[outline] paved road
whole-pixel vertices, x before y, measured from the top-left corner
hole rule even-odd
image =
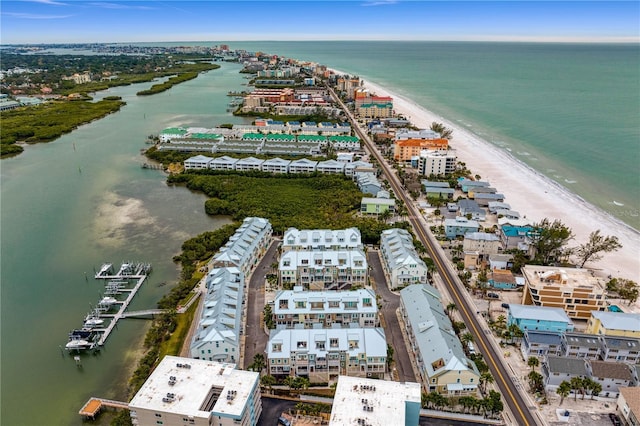
[[[400,297],[390,291],[387,285],[386,279],[379,255],[378,251],[368,250],[367,255],[368,264],[372,268],[371,272],[371,276],[374,282],[374,289],[376,294],[380,296],[381,307],[380,311],[384,320],[384,328],[387,341],[394,349],[394,357],[399,381],[404,382],[416,382],[416,378],[414,374],[410,359],[396,313],[399,306]]]
[[[264,353],[269,337],[264,331],[261,321],[261,314],[264,308],[265,302],[264,292],[265,276],[269,271],[272,263],[276,261],[277,250],[280,240],[274,240],[265,255],[256,267],[249,281],[248,296],[246,306],[245,325],[245,336],[244,359],[243,363],[245,370],[253,361],[254,355],[258,353]]]
[[[475,310],[465,296],[466,290],[455,273],[438,244],[433,239],[420,219],[420,215],[413,202],[406,194],[397,177],[368,136],[364,133],[351,113],[330,88],[329,90],[334,100],[339,103],[349,118],[357,134],[363,141],[369,151],[376,159],[382,168],[395,195],[404,201],[409,215],[409,220],[422,244],[426,247],[438,270],[452,298],[458,307],[464,321],[478,345],[479,349],[483,354],[507,405],[515,418],[510,420],[519,425],[535,425],[543,422],[533,415],[525,399],[512,381],[499,352],[495,348],[486,333],[490,330],[484,330],[475,314]]]

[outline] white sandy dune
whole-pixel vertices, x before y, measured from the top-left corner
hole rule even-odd
[[[471,172],[490,182],[501,193],[505,195],[505,202],[511,205],[512,209],[534,222],[547,218],[551,220],[559,219],[572,230],[575,236],[569,245],[576,246],[586,241],[590,233],[598,229],[604,235],[616,235],[624,248],[616,252],[605,255],[602,260],[586,264],[585,268],[593,269],[598,275],[628,278],[640,283],[640,233],[574,194],[555,182],[532,169],[504,150],[481,139],[467,130],[436,114],[373,83],[365,81],[364,85],[373,94],[393,97],[395,112],[411,118],[411,122],[418,128],[429,128],[432,122],[440,122],[453,130],[453,137],[450,143],[450,148],[455,149],[459,160],[465,162]]]

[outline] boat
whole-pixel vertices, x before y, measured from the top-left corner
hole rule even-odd
[[[87,328],[83,328],[81,329],[76,329],[72,330],[69,334],[69,339],[71,340],[84,339],[90,339],[94,333],[91,329]]]
[[[96,277],[102,277],[111,275],[113,271],[113,267],[112,263],[104,263],[101,267],[100,272],[96,273]]]
[[[99,317],[98,313],[94,311],[94,312],[90,313],[85,317],[84,322],[84,327],[87,328],[93,328],[101,325],[105,323],[103,319]]]
[[[94,343],[88,340],[84,339],[76,338],[78,339],[72,339],[64,346],[68,350],[85,350],[92,349],[95,345]]]
[[[109,307],[119,302],[118,301],[116,298],[109,296],[105,296],[107,297],[104,297],[100,300],[99,305],[105,307]]]

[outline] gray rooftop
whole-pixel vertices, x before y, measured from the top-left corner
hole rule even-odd
[[[548,356],[546,360],[550,373],[562,373],[569,374],[573,376],[587,376],[587,372],[585,362],[585,360],[580,358],[573,358],[554,356]]]
[[[569,332],[564,334],[564,339],[568,345],[575,346],[585,347],[590,348],[600,348],[601,344],[598,336],[593,334],[575,333]]]
[[[529,342],[534,343],[553,345],[559,345],[561,342],[561,335],[558,333],[537,331],[527,330],[525,332],[526,338]]]

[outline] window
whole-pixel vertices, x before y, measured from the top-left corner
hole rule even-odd
[[[338,338],[331,338],[330,341],[330,347],[338,347]]]

